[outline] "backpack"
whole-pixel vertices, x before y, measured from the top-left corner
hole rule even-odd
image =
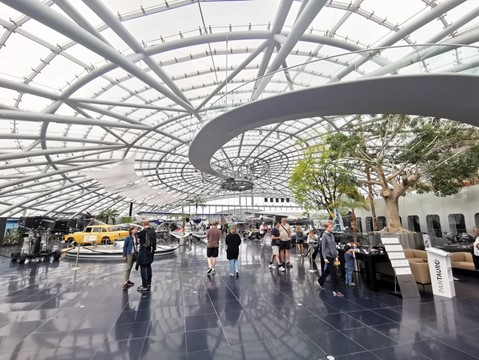
[[[143,244],[142,245],[143,247],[149,251],[151,251],[154,249],[156,249],[156,234],[153,229],[149,228],[147,229],[145,229],[145,239]]]
[[[145,235],[145,240],[144,247],[149,248],[151,247],[151,242],[149,234],[149,232],[150,231],[146,230]]]

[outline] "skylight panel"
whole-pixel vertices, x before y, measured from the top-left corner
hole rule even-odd
[[[33,81],[43,84],[56,91],[60,89],[64,89],[69,86],[68,83],[72,84],[78,79],[74,75],[81,74],[85,69],[80,65],[63,56],[56,56],[40,71]],[[38,62],[35,66],[43,64],[39,58]]]
[[[2,63],[2,68],[0,71],[5,71],[21,79],[28,77],[39,63],[41,57],[47,55],[49,51],[44,47],[17,33],[13,33],[8,40],[8,46],[2,47],[0,50],[0,56]],[[32,56],[32,54],[36,54],[36,56]]]
[[[444,26],[442,22],[435,19],[430,22],[422,26],[418,29],[411,33],[410,40],[417,44],[426,43],[430,42],[430,39],[434,37],[444,29]],[[447,21],[447,16],[446,19]]]

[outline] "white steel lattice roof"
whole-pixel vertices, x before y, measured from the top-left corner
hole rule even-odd
[[[125,214],[132,200],[137,210],[150,211],[171,207],[195,196],[211,199],[228,195],[220,186],[221,179],[197,170],[188,159],[189,146],[197,132],[213,118],[236,107],[261,99],[308,88],[378,76],[437,73],[458,73],[476,76],[479,64],[479,2],[470,0],[355,0],[351,1],[317,0],[302,1],[280,0],[235,1],[156,0],[0,0],[0,216],[37,215],[72,215],[86,210],[93,212],[113,206]],[[287,179],[301,153],[298,140],[312,143],[327,131],[340,129],[355,116],[317,116],[275,123],[244,132],[227,143],[210,158],[212,167],[226,175],[245,173],[254,183],[254,194],[276,193],[288,196]],[[124,173],[124,186],[111,187],[92,173],[111,171],[126,159],[134,159],[132,168]]]

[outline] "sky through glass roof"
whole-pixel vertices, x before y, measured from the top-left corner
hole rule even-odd
[[[221,189],[221,179],[204,174],[193,167],[188,158],[189,145],[197,132],[209,121],[227,111],[250,102],[298,90],[371,77],[448,72],[476,76],[479,64],[479,5],[476,1],[456,0],[367,0],[337,1],[329,0],[291,1],[265,0],[249,1],[141,0],[83,0],[0,0],[0,135],[0,212],[2,216],[39,215],[73,216],[84,211],[96,212],[112,205],[125,215],[132,201],[138,211],[169,210],[196,196],[211,200],[234,194]],[[292,120],[251,130],[233,139],[216,152],[211,160],[212,167],[226,174],[245,170],[254,183],[254,195],[270,194],[288,197],[287,179],[301,153],[298,139],[312,145],[326,132],[342,128],[356,117],[333,115]],[[107,172],[132,155],[136,180],[125,181],[125,187],[112,189],[95,179],[94,172]],[[145,182],[160,195],[155,198],[131,190],[143,186]]]

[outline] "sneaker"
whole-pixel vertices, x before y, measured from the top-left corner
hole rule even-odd
[[[355,283],[351,282],[348,284],[351,286],[355,286]]]
[[[134,283],[129,280],[128,280],[126,284],[128,284],[130,286],[134,286]]]
[[[320,284],[319,279],[316,281],[316,283],[319,287],[320,289],[324,289],[324,286]]]
[[[233,277],[235,275],[233,273],[229,273],[229,275]]]
[[[214,270],[212,268],[208,268],[207,272],[208,274],[212,272]]]
[[[290,263],[289,261],[286,265],[288,268],[293,268],[293,267]]]
[[[334,292],[336,291],[333,291],[333,295],[337,297],[344,297],[344,296],[340,291]]]
[[[147,287],[139,286],[137,289],[137,291],[143,291],[141,292],[145,291],[147,291],[150,289]]]
[[[287,270],[282,266],[280,266],[279,269],[279,271],[284,272]]]
[[[237,270],[236,275],[237,278],[239,276],[239,272]]]
[[[268,266],[270,269],[274,269],[277,267],[275,265],[271,264]]]
[[[213,267],[212,272],[214,275],[216,272],[216,271]]]

